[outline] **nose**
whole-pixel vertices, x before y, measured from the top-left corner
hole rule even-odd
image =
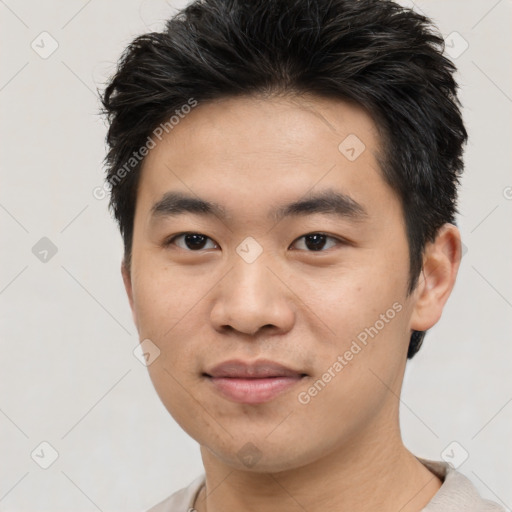
[[[293,306],[293,294],[286,285],[276,269],[271,267],[266,259],[260,256],[255,262],[248,263],[236,255],[233,267],[215,288],[214,303],[211,313],[211,322],[216,330],[223,331],[232,329],[244,334],[253,335],[264,329],[270,329],[281,333],[290,330],[295,318],[295,312]]]

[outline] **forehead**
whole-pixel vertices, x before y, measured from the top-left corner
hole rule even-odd
[[[376,126],[371,117],[360,107],[340,100],[305,95],[267,98],[259,96],[245,96],[200,103],[169,130],[148,154],[143,165],[137,204],[149,211],[166,192],[176,190],[220,202],[237,202],[248,207],[262,206],[266,200],[276,203],[278,197],[286,196],[290,201],[318,187],[327,186],[348,194],[357,201],[357,195],[364,195],[365,189],[386,187],[380,175],[378,160],[380,142]]]
[[[233,97],[200,103],[186,115],[182,115],[179,120],[174,116],[174,125],[163,134],[163,141],[152,151],[154,159],[163,150],[165,145],[172,145],[176,156],[188,149],[179,143],[186,141],[195,146],[201,142],[201,156],[207,151],[212,154],[218,153],[229,147],[236,155],[258,152],[278,150],[294,156],[317,157],[310,149],[318,142],[315,138],[320,137],[328,144],[335,144],[335,150],[342,139],[351,134],[360,138],[371,152],[377,148],[379,142],[375,123],[371,117],[362,107],[346,101],[306,94],[301,96],[291,95],[266,97],[259,95]],[[186,155],[189,160],[194,156],[189,150]]]

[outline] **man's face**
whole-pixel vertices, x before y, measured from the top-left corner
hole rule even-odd
[[[229,466],[262,471],[279,471],[308,464],[340,449],[349,454],[352,446],[387,435],[397,420],[398,400],[412,325],[415,293],[408,297],[409,255],[402,210],[398,198],[381,176],[376,157],[380,141],[373,121],[363,110],[340,101],[309,96],[301,99],[234,98],[198,105],[158,143],[145,160],[138,191],[134,228],[131,275],[123,274],[141,341],[148,338],[161,352],[148,369],[161,400],[179,425],[205,448]],[[263,380],[245,392],[244,381],[216,380],[239,394],[225,395],[207,374],[216,364],[235,359],[250,363],[265,359],[275,361],[299,373],[296,378],[281,379],[281,392],[265,395]],[[173,192],[219,205],[223,212],[190,211],[163,197]],[[287,204],[312,200],[323,195],[324,199],[346,198],[335,207],[327,200],[284,211]]]

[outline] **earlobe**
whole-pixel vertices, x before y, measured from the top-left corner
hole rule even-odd
[[[437,323],[440,318],[445,304],[454,286],[461,259],[461,242],[460,233],[456,226],[447,223],[440,228],[434,242],[427,243],[424,253],[422,271],[415,292],[416,297],[410,326],[412,330],[425,331]]]

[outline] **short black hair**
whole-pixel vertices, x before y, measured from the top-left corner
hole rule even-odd
[[[384,179],[397,193],[403,209],[410,254],[409,293],[413,292],[422,269],[425,244],[433,240],[443,223],[455,223],[457,189],[463,168],[462,152],[467,136],[461,114],[453,63],[444,56],[444,40],[428,18],[389,0],[196,0],[169,19],[163,31],[144,34],[134,39],[125,50],[101,98],[109,124],[107,137],[108,151],[106,158],[107,180],[111,190],[110,205],[123,237],[125,263],[130,270],[135,206],[142,158],[137,151],[145,145],[156,128],[182,109],[191,100],[199,102],[245,95],[313,94],[357,103],[370,114],[381,135],[381,152],[379,162]],[[411,359],[421,346],[425,331],[413,331],[407,356]]]

